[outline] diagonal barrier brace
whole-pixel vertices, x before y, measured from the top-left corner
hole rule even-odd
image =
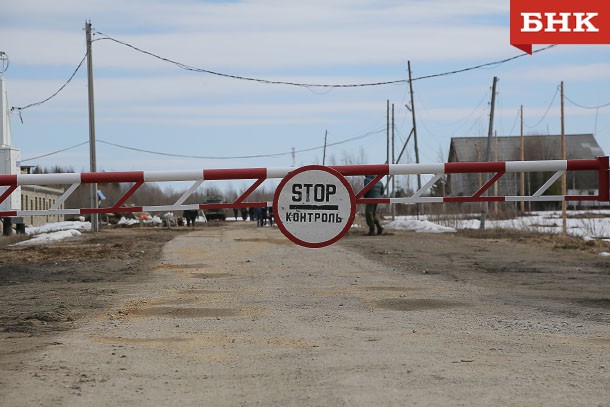
[[[5,188],[0,197],[0,203],[4,201],[21,185],[71,185],[49,210],[18,210],[0,211],[0,217],[40,215],[75,215],[108,213],[159,212],[201,209],[260,207],[271,206],[271,202],[247,202],[248,197],[267,179],[282,179],[297,168],[290,167],[278,168],[211,169],[178,171],[149,171],[84,173],[32,174],[0,175],[0,188]],[[406,204],[427,203],[472,202],[564,201],[591,201],[610,202],[610,191],[609,157],[605,156],[594,159],[572,160],[444,163],[416,164],[386,164],[330,166],[344,177],[375,175],[377,180],[385,176],[421,174],[432,175],[432,179],[410,197],[392,198],[364,198],[365,193],[373,186],[372,182],[354,194],[357,204],[378,203],[402,203]],[[100,208],[60,208],[80,184],[131,183],[131,188],[112,207]],[[209,180],[253,180],[252,185],[233,202],[213,204],[183,204],[200,185]],[[517,172],[554,172],[543,186],[532,195],[519,196],[494,196],[484,195],[504,174]],[[137,205],[126,205],[128,201],[143,184],[149,182],[171,182],[176,181],[194,181],[192,185],[174,204],[157,206]],[[471,196],[424,196],[444,174],[493,173],[493,177]],[[543,195],[546,190],[567,171],[597,171],[598,195]]]

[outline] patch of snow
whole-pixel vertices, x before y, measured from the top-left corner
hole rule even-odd
[[[65,221],[63,222],[56,222],[38,226],[26,227],[25,231],[27,235],[35,235],[73,229],[76,230],[91,230],[91,222],[71,221]]]
[[[72,237],[78,236],[82,233],[75,229],[69,229],[67,230],[63,230],[47,233],[39,234],[28,240],[23,241],[15,244],[12,246],[29,245],[37,245],[44,244],[61,240]]]
[[[447,233],[456,232],[456,229],[449,227],[443,226],[424,220],[406,219],[398,218],[391,222],[386,225],[389,229],[400,230],[412,230],[417,232],[436,233]]]
[[[132,218],[129,218],[121,217],[121,219],[116,223],[119,225],[125,225],[129,226],[140,223],[138,222],[140,221]]]
[[[127,218],[123,217],[116,223],[119,225],[124,225],[129,226],[133,225],[138,224],[142,221],[144,225],[145,224],[161,225],[163,223],[162,219],[158,216],[155,216],[146,218],[139,219]]]
[[[610,257],[610,252],[603,252],[599,253],[600,256],[605,257]]]
[[[593,210],[589,211],[567,211],[567,234],[589,240],[597,240],[610,241],[610,210]],[[480,223],[479,219],[459,219],[458,217],[444,221],[438,220],[438,216],[421,215],[417,218],[413,216],[397,216],[396,220],[387,224],[388,228],[402,230],[413,230],[430,233],[449,232],[466,229],[480,229]],[[506,220],[486,220],[486,229],[510,229],[553,234],[562,233],[561,211],[550,211],[548,212],[533,212],[527,216],[522,216]],[[444,223],[451,226],[443,226]],[[585,217],[592,214],[592,217]]]

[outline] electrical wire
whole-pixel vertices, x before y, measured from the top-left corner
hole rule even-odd
[[[550,110],[552,106],[559,91],[560,87],[558,86],[556,89],[551,101],[545,112],[542,117],[535,125],[531,126],[524,122],[525,126],[531,129],[535,128],[543,122]]]
[[[105,37],[97,38],[94,41],[108,40],[127,47],[160,60],[174,65],[184,70],[208,74],[233,79],[256,82],[265,84],[280,85],[287,85],[308,88],[340,88],[363,87],[387,85],[405,83],[409,81],[405,79],[390,81],[384,81],[367,83],[351,84],[312,84],[293,82],[288,81],[270,80],[218,72],[202,68],[193,67],[171,59],[163,57],[130,44],[119,40],[109,36],[97,30],[97,33]]]
[[[229,74],[191,66],[158,55],[112,37],[100,31],[96,31],[97,34],[105,36],[100,38],[96,38],[92,41],[108,40],[127,47],[160,60],[174,65],[184,70],[209,74],[232,79],[276,85],[287,85],[307,88],[313,91],[312,88],[349,88],[379,86],[409,83],[409,79],[403,79],[388,81],[382,81],[365,83],[343,84],[313,84],[285,81],[263,79]],[[412,78],[411,81],[421,80],[451,75],[487,67],[498,65],[529,55],[530,54],[524,53],[523,54],[501,60],[462,69],[436,74]],[[66,82],[54,93],[45,99],[38,102],[31,103],[25,106],[11,107],[11,111],[18,111],[21,115],[21,111],[36,106],[44,104],[59,94],[72,80],[80,69],[87,56],[87,52]],[[549,49],[557,45],[552,45],[533,51],[533,53],[538,53]]]
[[[587,106],[579,104],[575,102],[567,96],[566,96],[564,92],[564,98],[570,102],[574,105],[581,108],[585,109],[594,110],[602,109],[606,107],[610,106],[610,103],[605,104],[597,106]]]
[[[525,53],[515,56],[497,61],[466,68],[442,73],[418,77],[412,79],[413,81],[433,78],[451,75],[465,72],[482,68],[489,67],[506,63],[516,59],[524,57],[530,54]],[[556,46],[556,43],[543,48],[533,51],[532,54],[542,52],[552,48]]]
[[[315,147],[287,152],[279,153],[253,155],[235,156],[208,156],[192,155],[168,153],[133,147],[127,146],[98,139],[97,142],[128,150],[163,156],[183,158],[203,159],[214,160],[241,159],[264,158],[270,158],[290,155],[294,153],[300,153],[313,151],[323,149],[324,146]],[[347,143],[356,140],[365,138],[385,131],[385,128],[380,130],[368,132],[362,135],[335,142],[326,144],[326,148]]]
[[[11,107],[11,111],[16,111],[20,112],[31,107],[37,106],[45,103],[50,100],[56,96],[70,83],[77,73],[81,67],[87,57],[87,52],[84,56],[78,65],[71,75],[63,85],[54,93],[50,96],[43,100],[29,104],[25,106],[19,107]]]
[[[520,109],[518,109],[514,120],[512,125],[511,129],[507,135],[509,136],[513,134],[512,133],[516,125],[518,119],[520,115]]]
[[[388,81],[384,81],[365,83],[341,84],[327,84],[305,83],[263,79],[238,75],[229,74],[191,66],[158,55],[112,37],[100,31],[95,32],[105,37],[97,38],[93,41],[108,40],[127,47],[160,60],[177,66],[182,69],[189,71],[205,73],[227,78],[276,85],[285,85],[309,88],[346,88],[365,87],[391,85],[409,83],[409,79],[403,79]],[[525,53],[501,60],[461,69],[447,72],[412,78],[411,81],[414,81],[452,75],[478,69],[502,64],[528,55],[530,54]],[[533,51],[533,53],[543,52],[556,46],[557,45],[549,45],[549,46]]]
[[[89,143],[89,141],[86,141],[81,143],[59,150],[49,153],[44,154],[42,155],[29,158],[20,160],[20,162],[23,162],[30,161],[46,157],[53,155],[73,149]]]
[[[208,156],[188,155],[167,153],[132,147],[97,139],[97,142],[113,146],[124,149],[152,154],[173,157],[217,160],[232,159],[264,158],[277,157],[293,154],[293,151],[281,153],[243,156]],[[326,148],[347,143],[356,140],[362,139],[380,133],[385,132],[385,128],[382,129],[368,132],[362,135],[327,144],[326,143]],[[89,143],[89,140],[81,143],[55,151],[41,155],[21,160],[21,162],[31,161],[53,155],[73,149]],[[323,149],[325,146],[319,146],[305,149],[297,150],[294,153],[308,152]]]

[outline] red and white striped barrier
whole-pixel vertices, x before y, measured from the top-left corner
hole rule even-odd
[[[506,202],[529,201],[609,201],[609,157],[599,157],[595,159],[531,161],[483,162],[417,164],[393,164],[330,166],[344,176],[353,176],[376,175],[377,179],[367,185],[355,195],[357,204],[376,203],[402,203],[406,204],[456,202]],[[247,198],[267,179],[283,178],[296,168],[276,168],[211,169],[180,171],[143,171],[121,172],[35,174],[0,175],[0,188],[6,187],[0,198],[0,203],[6,200],[20,185],[71,185],[49,210],[22,210],[0,211],[0,217],[43,215],[79,215],[109,213],[150,212],[161,212],[200,209],[258,207],[271,206],[271,202],[246,202]],[[60,209],[66,200],[80,184],[134,183],[128,192],[113,206],[102,208],[88,208]],[[125,206],[126,202],[145,182],[172,182],[175,181],[194,181],[190,188],[172,205],[156,206]],[[209,180],[241,180],[256,180],[246,191],[233,202],[214,204],[183,204],[202,183]],[[538,191],[529,196],[483,196],[504,174],[513,172],[555,172]],[[406,175],[408,174],[434,175],[427,183],[410,197],[368,199],[363,196],[380,179],[388,175]],[[443,175],[460,173],[495,173],[477,192],[470,196],[458,196],[438,197],[424,196]],[[553,183],[567,171],[596,171],[598,175],[598,195],[543,195]]]

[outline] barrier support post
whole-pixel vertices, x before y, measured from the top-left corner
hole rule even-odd
[[[598,177],[598,184],[599,192],[598,190],[599,197],[599,201],[606,201],[610,202],[610,159],[607,155],[603,157],[598,157],[597,159],[599,164]]]

